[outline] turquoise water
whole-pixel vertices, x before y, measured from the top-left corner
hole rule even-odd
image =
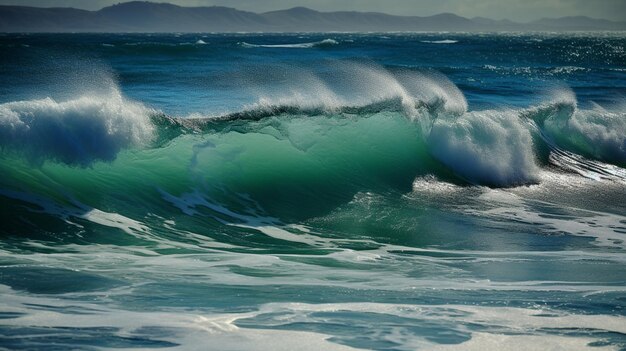
[[[0,347],[8,349],[286,349],[468,350],[503,349],[626,349],[626,99],[626,40],[623,33],[529,34],[322,34],[72,34],[0,35],[0,287]]]

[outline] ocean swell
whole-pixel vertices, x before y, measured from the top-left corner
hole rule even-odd
[[[296,48],[294,49],[300,48],[300,49],[304,48],[327,47],[334,46],[339,44],[339,42],[333,39],[324,39],[324,40],[313,42],[298,43],[284,44],[254,44],[245,42],[241,42],[238,44],[245,48]]]

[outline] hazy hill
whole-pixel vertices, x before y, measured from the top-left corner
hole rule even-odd
[[[215,6],[209,7],[183,7],[166,3],[136,2],[120,3],[113,6],[103,8],[95,13],[98,20],[114,24],[110,31],[134,31],[157,32],[188,32],[260,30],[268,26],[267,20],[257,14],[238,10],[232,8]]]
[[[104,8],[98,11],[89,11],[70,8],[42,8],[19,6],[0,6],[0,31],[7,32],[246,32],[355,31],[511,31],[542,30],[555,31],[578,30],[626,30],[626,22],[615,22],[585,17],[566,17],[555,19],[543,19],[525,24],[504,20],[498,21],[479,17],[471,19],[447,13],[427,17],[411,16],[395,16],[382,13],[345,11],[331,12],[321,12],[302,7],[258,14],[226,7],[183,7],[166,3],[157,3],[142,1],[132,1]]]
[[[443,14],[427,17],[405,16],[395,16],[381,13],[345,11],[333,12],[320,12],[301,7],[297,7],[292,9],[269,12],[260,15],[284,30],[293,31],[318,31],[322,30],[331,31],[414,31],[437,30],[477,30],[476,24],[470,20],[453,14]]]

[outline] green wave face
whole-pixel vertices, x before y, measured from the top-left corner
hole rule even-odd
[[[122,213],[132,218],[141,218],[152,213],[168,218],[173,206],[182,207],[180,198],[193,194],[241,212],[253,207],[286,221],[316,216],[350,200],[356,193],[369,190],[378,192],[409,191],[416,175],[440,168],[443,175],[447,172],[429,156],[418,126],[397,112],[383,112],[365,116],[336,115],[332,116],[305,116],[283,115],[239,124],[235,123],[220,131],[183,134],[156,147],[124,150],[111,162],[97,162],[88,167],[64,164],[53,160],[35,166],[25,159],[14,154],[4,154],[0,168],[3,175],[2,188],[41,196],[61,204],[76,207],[76,203],[110,212]]]
[[[271,213],[289,214],[298,217],[306,216],[350,198],[358,191],[368,190],[397,189],[408,190],[415,175],[420,172],[420,167],[429,168],[427,163],[432,162],[427,155],[423,142],[418,138],[419,132],[418,127],[398,113],[382,113],[362,118],[346,116],[327,116],[300,117],[284,116],[251,123],[242,130],[205,136],[207,143],[194,146],[190,164],[190,175],[199,183],[211,188],[224,188],[228,192],[248,194]]]

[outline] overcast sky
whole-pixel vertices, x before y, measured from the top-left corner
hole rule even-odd
[[[300,6],[304,6],[321,11],[351,10],[360,11],[372,11],[403,15],[431,15],[444,12],[449,12],[468,17],[481,16],[496,19],[509,19],[517,21],[528,21],[545,17],[576,16],[580,15],[622,21],[626,21],[626,0],[156,0],[156,2],[168,2],[186,6],[205,6],[218,5],[256,12],[263,12]],[[94,10],[120,2],[124,0],[0,0],[0,4],[49,7],[73,7]]]

